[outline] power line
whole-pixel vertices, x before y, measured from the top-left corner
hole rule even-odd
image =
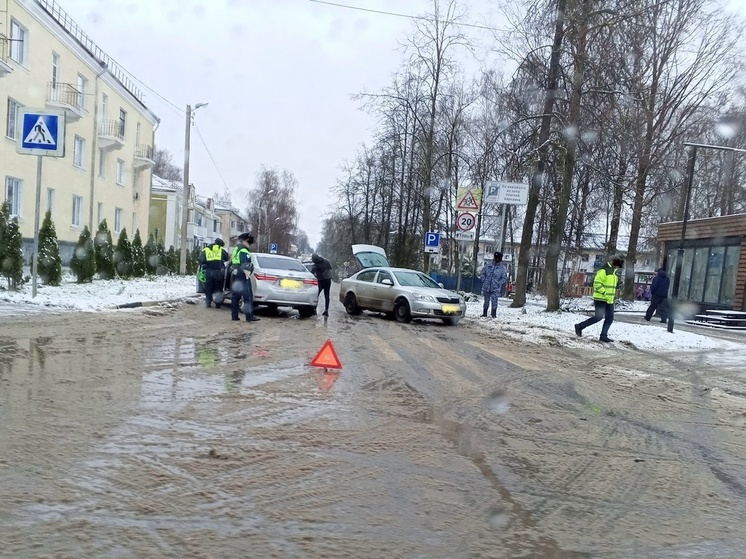
[[[226,189],[230,191],[230,188],[224,178],[217,165],[215,160],[212,155],[198,127],[195,122],[194,126],[197,133],[212,162]]]
[[[325,0],[307,0],[311,2],[348,9],[373,13],[416,20],[429,21],[427,22],[437,21],[429,17],[406,14],[373,9],[332,2]],[[503,30],[483,25],[471,23],[452,21],[448,22],[448,23],[460,26],[492,31],[503,31]],[[446,23],[444,20],[436,20],[440,23]]]

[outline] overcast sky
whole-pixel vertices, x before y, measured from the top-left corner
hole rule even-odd
[[[186,104],[210,103],[194,113],[196,125],[214,159],[215,165],[193,127],[190,179],[200,195],[207,196],[230,189],[234,204],[244,208],[246,192],[253,187],[261,165],[292,171],[298,180],[299,226],[308,234],[312,247],[320,241],[322,218],[334,203],[329,189],[341,175],[340,166],[354,155],[361,143],[370,140],[376,122],[351,99],[352,94],[384,88],[405,59],[400,44],[413,26],[410,19],[326,5],[303,0],[57,0],[95,42],[145,85],[145,102],[161,119],[155,142],[173,153],[175,162],[181,166],[183,158]],[[334,3],[413,15],[422,14],[432,5],[432,0],[329,0]],[[502,3],[497,0],[462,0],[458,3],[469,10],[469,22],[500,24],[494,8]],[[746,0],[737,0],[732,3],[746,14]],[[475,36],[486,42],[487,33],[477,31]]]

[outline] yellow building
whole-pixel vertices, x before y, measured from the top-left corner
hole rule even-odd
[[[128,73],[97,46],[54,0],[0,0],[0,121],[5,132],[0,138],[0,178],[3,182],[3,193],[0,202],[9,201],[12,215],[17,215],[24,240],[24,254],[29,257],[33,244],[36,201],[36,157],[17,153],[21,124],[18,114],[21,108],[63,110],[66,117],[65,154],[62,158],[44,157],[40,213],[51,210],[64,265],[69,261],[74,245],[85,225],[94,232],[105,217],[115,239],[124,227],[131,239],[136,229],[147,239],[153,155],[154,135],[159,119],[143,102],[142,94]]]

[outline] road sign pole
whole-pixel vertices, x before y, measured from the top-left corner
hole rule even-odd
[[[38,260],[39,246],[39,228],[40,216],[41,194],[41,183],[43,155],[37,155],[37,162],[36,196],[35,208],[34,229],[34,238],[32,264],[32,298],[36,298],[37,290]]]

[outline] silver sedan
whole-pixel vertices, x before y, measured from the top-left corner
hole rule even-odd
[[[349,315],[359,314],[363,310],[367,310],[386,313],[400,322],[410,322],[412,318],[439,319],[450,325],[456,325],[465,314],[466,306],[464,299],[455,292],[447,290],[423,273],[415,270],[390,267],[365,268],[350,277],[342,280],[339,297]]]

